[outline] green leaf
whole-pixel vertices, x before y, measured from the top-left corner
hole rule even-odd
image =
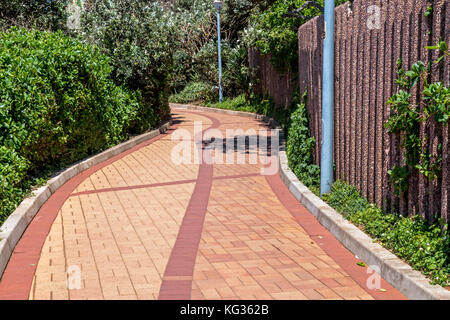
[[[356,264],[361,267],[366,267],[366,264],[363,262],[357,262]]]

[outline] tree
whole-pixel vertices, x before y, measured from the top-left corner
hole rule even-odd
[[[173,69],[173,56],[176,30],[172,12],[168,10],[159,2],[140,0],[104,0],[92,2],[82,14],[82,27],[78,32],[81,37],[90,43],[99,46],[104,53],[111,57],[111,63],[114,69],[113,78],[117,84],[124,84],[130,88],[141,92],[143,99],[143,109],[138,113],[142,115],[142,120],[134,124],[138,133],[146,128],[150,128],[152,124],[146,122],[147,116],[156,113],[162,120],[169,116],[168,100],[170,75]]]

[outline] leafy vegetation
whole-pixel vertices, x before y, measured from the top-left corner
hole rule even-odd
[[[58,30],[66,30],[66,25],[67,13],[66,8],[69,2],[68,0],[2,0],[0,3],[0,31],[8,29],[11,26],[15,26],[55,31]]]
[[[171,89],[174,97],[184,89],[190,83],[203,83],[211,87],[218,85],[217,23],[215,10],[211,0],[176,0],[172,7],[177,28],[177,40],[174,44],[174,70],[171,83]],[[222,48],[223,82],[224,95],[228,97],[236,97],[244,93],[248,101],[251,94],[251,85],[255,80],[248,64],[248,45],[240,39],[241,32],[247,27],[250,17],[258,14],[273,2],[273,0],[230,0],[224,1],[221,13]]]
[[[170,88],[169,78],[173,69],[173,49],[175,41],[176,27],[172,13],[164,8],[161,3],[152,1],[132,0],[113,0],[109,1],[97,1],[83,11],[81,27],[77,34],[87,42],[100,48],[101,52],[109,56],[113,67],[112,77],[117,85],[125,85],[132,90],[139,90],[143,98],[137,117],[131,125],[134,132],[141,132],[152,127],[161,119],[165,119],[169,116],[168,99]]]
[[[250,102],[246,101],[245,96],[241,95],[235,98],[226,98],[223,102],[211,103],[209,103],[205,104],[209,107],[239,111],[248,112],[259,113],[256,111],[258,108],[257,104],[250,103],[254,101],[253,100]]]
[[[321,10],[316,6],[308,5],[300,12],[293,12],[299,8],[310,2],[305,0],[277,0],[265,10],[251,16],[250,21],[250,25],[244,31],[243,37],[248,46],[258,48],[263,55],[270,54],[273,65],[281,70],[289,69],[296,71],[298,67],[298,39],[297,32],[299,27],[314,17],[321,14]],[[335,0],[336,6],[347,1],[344,0]],[[324,0],[315,1],[323,8]]]
[[[55,33],[11,28],[6,32],[0,33],[0,211],[0,216],[3,220],[15,207],[30,186],[28,181],[38,176],[51,167],[56,168],[66,165],[113,145],[127,138],[133,122],[138,117],[141,104],[141,96],[123,87],[115,85],[110,76],[112,71],[108,57],[101,54],[98,48],[84,44],[59,32]]]
[[[20,156],[13,150],[4,146],[0,146],[0,220],[0,226],[7,217],[9,213],[13,211],[22,199],[24,192],[22,188],[22,184],[29,166],[29,164],[27,160]]]
[[[398,91],[387,101],[393,113],[385,125],[389,132],[400,134],[402,138],[401,146],[403,150],[404,164],[394,166],[388,173],[398,195],[404,194],[408,189],[408,178],[415,170],[431,181],[437,179],[441,166],[442,157],[431,153],[427,146],[427,136],[421,138],[420,131],[421,122],[428,127],[432,121],[442,126],[447,125],[450,114],[450,90],[440,82],[430,82],[431,63],[427,65],[420,61],[414,64],[409,72],[402,69],[402,62],[400,58],[397,62],[398,70],[398,77],[396,81],[399,87]],[[435,64],[440,63],[444,57],[450,55],[446,42],[442,41],[438,45],[428,48],[440,50],[441,54]],[[423,84],[423,89],[417,101],[414,101],[412,90],[419,83]],[[440,144],[437,149],[443,150]]]
[[[256,96],[252,96],[247,100],[244,94],[232,99],[226,99],[221,103],[207,103],[206,105],[209,107],[239,111],[248,112],[264,115],[276,118],[274,115],[274,108],[273,103],[270,98],[262,99]]]
[[[211,87],[218,85],[218,68],[216,18],[215,11],[209,0],[176,0],[174,6],[174,11],[177,19],[176,23],[182,31],[179,35],[174,56],[175,73],[172,89],[175,93],[171,99],[176,97],[188,84],[201,82]],[[245,94],[246,102],[251,104],[249,100],[254,86],[258,80],[255,75],[255,71],[249,67],[248,56],[248,48],[257,46],[256,37],[261,44],[265,39],[259,34],[252,33],[253,27],[249,26],[249,22],[259,20],[264,16],[268,15],[267,11],[277,11],[271,7],[276,7],[277,1],[265,1],[232,0],[224,2],[224,7],[221,12],[222,39],[223,88],[225,97],[235,97]],[[298,22],[291,19],[280,19],[273,23],[284,24],[287,20],[293,25]],[[263,54],[271,53],[275,55],[280,53],[273,50],[263,50]],[[280,43],[280,39],[276,39],[272,42],[289,47],[284,42]],[[294,52],[289,52],[289,55],[296,55],[296,43]],[[263,26],[267,29],[272,27],[268,25]],[[296,32],[291,30],[290,34],[292,35]],[[285,55],[281,60],[285,61]],[[290,47],[285,50],[290,51]]]
[[[409,217],[385,213],[362,197],[356,188],[341,181],[336,181],[330,193],[323,196],[325,201],[343,215],[347,219],[359,227],[382,245],[404,260],[413,268],[420,271],[429,277],[433,283],[445,286],[450,285],[450,238],[448,232],[448,225],[443,226],[442,220],[432,225],[419,216]]]
[[[215,95],[212,87],[204,83],[200,82],[191,82],[179,93],[170,97],[171,102],[178,103],[186,103],[200,101],[211,101]]]
[[[313,190],[317,193],[320,182],[320,167],[314,164],[312,153],[315,147],[315,138],[310,135],[308,116],[306,106],[306,102],[307,92],[305,91],[302,97],[302,101],[298,101],[298,99],[294,99],[297,106],[295,110],[291,115],[287,138],[286,150],[290,168],[303,183],[309,188]]]

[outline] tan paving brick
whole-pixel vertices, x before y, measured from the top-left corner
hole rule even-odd
[[[264,177],[258,176],[224,180],[214,180],[196,263],[193,283],[209,289],[214,288],[219,292],[217,278],[211,279],[204,276],[217,271],[237,297],[241,299],[256,299],[260,298],[281,299],[318,299],[340,297],[337,293],[325,291],[323,295],[320,291],[328,287],[318,279],[325,277],[344,279],[341,268],[318,247],[274,195]],[[228,176],[240,173],[259,172],[260,165],[224,165],[214,165],[214,176]],[[254,121],[242,119],[240,123],[226,126],[235,128],[258,128],[259,124]],[[361,289],[354,289],[355,282],[338,283],[341,287],[348,286],[354,288],[341,291],[346,297],[350,294],[358,296],[357,292],[365,292]],[[221,123],[232,123],[233,116],[220,115]],[[216,263],[224,263],[226,268],[222,265]],[[220,126],[221,131],[225,126]]]
[[[167,161],[176,142],[165,137],[105,167],[82,182],[73,194],[84,193],[70,197],[65,202],[54,223],[47,238],[36,272],[31,297],[35,299],[51,299],[54,291],[56,299],[118,299],[129,298],[152,299],[157,298],[162,276],[178,232],[179,227],[194,187],[193,182],[177,186],[167,186],[121,190],[95,193],[95,190],[137,186],[182,180],[196,179],[198,171],[198,164],[176,166]],[[83,288],[79,290],[70,290],[65,297],[60,288],[67,288],[67,276],[66,269],[70,266],[80,267]],[[185,129],[193,132],[192,121],[201,120],[208,126],[210,120],[201,116],[191,116],[185,124]],[[144,289],[138,286],[143,283],[152,287]]]
[[[84,180],[62,206],[44,244],[33,282],[30,299],[157,299],[167,265],[187,208],[195,187],[195,183],[181,181],[198,179],[199,164],[175,165],[170,159],[172,149],[177,143],[168,135],[107,165]],[[342,268],[315,243],[276,196],[264,176],[260,176],[261,164],[214,164],[213,180],[193,275],[175,282],[192,281],[191,299],[373,299]],[[218,130],[224,135],[227,129],[266,129],[263,125],[255,120],[220,114],[214,114],[221,121]],[[180,112],[176,115],[184,121],[179,126],[192,134],[194,121],[202,121],[205,128],[213,123],[211,119],[200,114]],[[81,289],[67,289],[67,277],[80,277]],[[243,156],[248,160],[251,155],[239,150],[228,150],[228,156]],[[79,268],[80,275],[67,275],[68,268]],[[153,185],[180,182],[173,185]],[[241,177],[225,178],[236,175],[246,175]],[[191,156],[198,152],[193,148]],[[175,279],[166,276],[167,281]]]

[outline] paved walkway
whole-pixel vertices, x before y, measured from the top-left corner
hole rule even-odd
[[[173,109],[175,124],[168,132],[88,170],[69,181],[47,201],[28,228],[15,250],[0,284],[0,299],[353,299],[404,299],[402,295],[383,280],[381,284],[382,290],[367,288],[366,283],[371,274],[364,268],[357,265],[358,260],[325,230],[303,206],[292,197],[278,175],[266,176],[260,174],[261,164],[189,164],[175,165],[170,154],[179,141],[172,141],[172,136],[181,128],[194,135],[194,121],[202,121],[203,129],[216,128],[224,133],[229,128],[258,129],[266,128],[256,120],[229,115]],[[226,150],[232,153],[244,152],[248,158],[253,150]],[[196,156],[193,148],[191,156]]]

